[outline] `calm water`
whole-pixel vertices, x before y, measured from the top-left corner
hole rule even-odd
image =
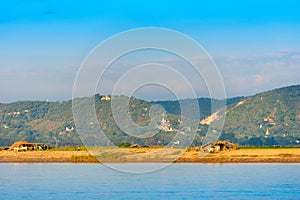
[[[222,198],[231,199],[300,199],[300,164],[192,164],[175,164],[162,170],[146,174],[129,174],[116,171],[99,164],[0,164],[0,200],[6,199],[10,200],[17,199],[41,199],[45,200],[56,199],[128,199],[218,199]],[[122,164],[125,165],[132,165],[137,168],[150,164]]]

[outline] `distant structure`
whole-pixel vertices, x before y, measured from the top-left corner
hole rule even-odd
[[[276,122],[272,119],[269,117],[268,118],[264,118],[264,123],[266,123],[268,125],[276,125]]]
[[[103,101],[107,101],[111,100],[111,97],[108,95],[104,96],[100,99]]]
[[[12,112],[8,112],[7,115],[11,116],[15,115],[19,115],[21,113],[18,111],[14,111]]]
[[[170,121],[165,119],[165,113],[163,113],[162,116],[162,118],[159,125],[157,127],[159,130],[168,131],[168,132],[175,131],[171,126],[171,125]]]
[[[224,141],[219,141],[215,143],[210,142],[202,146],[202,150],[206,153],[217,153],[221,151],[232,150],[236,150],[240,147],[238,145],[230,142]]]
[[[16,142],[8,149],[10,150],[17,151],[17,152],[21,151],[36,150],[46,150],[51,148],[50,145],[43,143],[30,143],[26,141],[18,141],[20,142]]]
[[[65,130],[66,132],[70,132],[74,130],[74,127],[68,128],[70,127],[66,127]]]
[[[269,137],[271,133],[269,129],[269,128],[276,125],[276,123],[272,118],[268,117],[266,118],[264,118],[263,122],[264,123],[260,125],[260,129],[261,128],[265,127],[266,128],[265,133],[266,138],[268,135]]]
[[[10,128],[6,125],[3,125],[4,130],[5,129],[6,129]]]
[[[270,132],[268,128],[267,127],[265,134],[267,136],[271,135],[270,134]]]
[[[269,118],[268,123],[270,125],[276,125],[276,122],[274,120]]]
[[[138,148],[142,147],[138,144],[134,144],[130,145],[130,148]]]

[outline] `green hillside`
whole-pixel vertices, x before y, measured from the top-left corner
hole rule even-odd
[[[212,108],[211,110],[212,102],[213,102],[216,110],[217,109],[224,105],[223,104],[222,100],[213,99],[209,98],[199,98],[197,99],[200,111],[200,119],[204,119],[206,117],[210,116],[212,113]],[[180,102],[176,100],[174,101],[169,101],[154,101],[150,103],[162,105],[167,112],[172,114],[179,115],[180,115],[181,110],[180,107]],[[245,97],[234,97],[236,98],[232,98],[226,99],[226,103],[227,105],[231,105],[237,103],[243,99]],[[183,99],[185,100],[179,100],[184,104],[188,104],[191,99]]]
[[[20,101],[12,103],[0,105],[0,146],[8,146],[17,141],[23,140],[31,142],[39,142],[50,143],[53,145],[68,146],[81,145],[73,119],[72,108],[72,101],[58,102],[32,101]],[[167,130],[160,130],[160,134],[147,140],[131,137],[120,130],[113,119],[111,108],[111,101],[109,100],[101,99],[105,96],[95,95],[95,108],[99,124],[109,139],[116,145],[126,142],[129,143],[138,143],[142,145],[165,145],[171,140],[175,133],[169,130],[172,128],[178,128],[179,123],[178,122],[179,116],[168,114],[164,117],[168,120],[168,126],[164,127]],[[145,101],[133,98],[130,98],[129,113],[134,122],[141,126],[145,126],[150,122],[149,111],[152,104]],[[129,98],[124,96],[122,98]],[[86,97],[81,100],[84,101]]]
[[[298,85],[273,90],[252,96],[227,99],[227,113],[224,128],[220,139],[238,143],[241,145],[261,145],[268,146],[277,145],[284,146],[299,145],[300,137],[300,86]],[[7,146],[16,141],[25,140],[31,142],[40,142],[49,143],[53,146],[57,145],[64,146],[82,145],[73,120],[72,105],[72,100],[61,102],[31,101],[22,101],[11,103],[6,103],[0,104],[0,146]],[[168,145],[175,135],[178,134],[180,126],[180,107],[178,101],[169,101],[147,102],[143,100],[121,96],[116,98],[124,98],[130,101],[128,113],[131,117],[133,121],[141,126],[145,126],[151,122],[149,115],[150,107],[154,104],[159,104],[163,106],[168,113],[156,120],[154,126],[158,128],[159,132],[155,135],[146,139],[129,136],[120,129],[115,122],[111,110],[111,102],[108,96],[95,95],[95,108],[99,123],[108,138],[116,145],[123,143],[137,143],[141,145]],[[198,101],[201,113],[200,120],[212,114],[210,102],[215,101],[216,105],[222,101],[206,98],[200,98]],[[200,124],[193,145],[200,145],[207,131],[208,125]],[[183,100],[186,106],[191,100]],[[93,145],[93,139],[90,139],[91,145]],[[81,98],[82,101],[89,98]]]
[[[278,145],[282,146],[289,145],[298,145],[300,138],[300,85],[297,85],[273,90],[245,98],[237,104],[228,107],[227,112],[225,125],[221,139],[226,139],[240,144],[241,145],[250,145],[261,146]]]
[[[23,140],[31,141],[33,142],[38,141],[43,142],[50,143],[54,144],[57,138],[64,138],[63,134],[59,135],[67,126],[72,125],[72,118],[71,101],[63,102],[62,103],[58,102],[34,101],[20,101],[12,103],[0,105],[0,145],[3,146],[9,145],[16,141]],[[74,138],[76,135],[72,133],[68,134]],[[71,137],[67,137],[69,141],[65,143],[68,143],[71,139]]]

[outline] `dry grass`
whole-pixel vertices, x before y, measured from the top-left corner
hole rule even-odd
[[[261,162],[295,162],[300,163],[300,148],[287,148],[265,149],[245,149],[226,151],[219,153],[202,155],[198,148],[190,148],[186,152],[184,148],[160,148],[156,147],[152,148],[109,148],[104,148],[94,149],[90,152],[84,151],[31,151],[24,152],[4,151],[0,151],[0,162],[76,162],[109,162],[193,162],[216,163],[224,163]],[[96,159],[90,155],[96,156]]]
[[[30,151],[24,152],[4,151],[0,151],[0,162],[71,162],[90,161],[91,163],[91,159],[82,159],[85,158],[89,158],[89,153],[85,151]],[[94,158],[92,162],[95,162]]]
[[[196,160],[200,162],[222,162],[220,163],[227,162],[263,162],[300,162],[300,149],[298,148],[287,148],[265,149],[261,149],[257,148],[259,149],[242,149],[238,150],[226,151],[214,154],[208,154],[204,156],[197,159]],[[186,162],[193,160],[194,155],[191,155],[188,151],[184,156],[179,159],[179,161],[188,161]]]

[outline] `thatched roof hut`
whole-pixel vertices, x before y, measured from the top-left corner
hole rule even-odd
[[[142,147],[138,144],[133,144],[129,147],[132,148],[139,148]]]
[[[227,141],[218,141],[214,143],[212,143],[210,142],[202,146],[202,148],[204,151],[205,152],[216,153],[221,151],[230,150],[236,150],[240,147],[238,145]]]
[[[26,141],[18,141],[20,142],[16,142],[8,149],[10,150],[14,150],[14,148],[24,146],[22,145],[26,145],[30,143]]]
[[[18,148],[23,148],[23,150],[46,150],[51,148],[49,144],[39,143],[32,143],[25,141],[18,141],[20,142],[16,142],[8,149],[11,150],[18,150]]]
[[[230,149],[234,150],[238,149],[238,145],[227,141],[219,141],[215,143],[215,147],[218,146],[220,147],[220,151],[225,150],[230,150]]]
[[[213,148],[214,148],[214,144],[210,142],[202,146],[202,150],[207,153],[212,152]]]

